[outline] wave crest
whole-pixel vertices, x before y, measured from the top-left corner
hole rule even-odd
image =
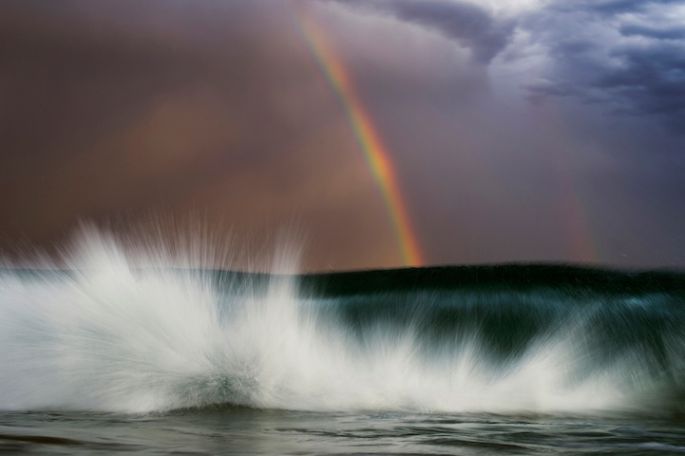
[[[426,309],[440,309],[431,322],[438,325],[446,303],[456,308],[468,300],[463,293],[418,293],[375,297],[317,298],[300,293],[296,279],[279,277],[265,284],[245,276],[225,284],[209,272],[174,270],[160,252],[149,253],[157,266],[141,269],[134,266],[120,245],[100,237],[90,238],[71,261],[75,269],[69,273],[5,271],[0,277],[0,410],[44,409],[149,412],[221,404],[306,410],[407,410],[423,412],[561,412],[586,413],[620,410],[657,410],[674,403],[673,395],[682,391],[682,354],[685,344],[678,331],[683,321],[676,322],[674,331],[657,333],[659,351],[632,342],[600,357],[595,336],[597,311],[575,310],[530,332],[524,343],[504,340],[505,352],[495,356],[486,341],[489,335],[479,314],[501,315],[503,329],[510,323],[487,295],[479,296],[473,321],[443,330],[438,337],[426,328]],[[388,303],[411,300],[413,306],[395,306],[361,324],[350,318],[349,307],[371,311],[376,299]],[[611,311],[607,318],[619,318],[629,314]],[[398,323],[397,312],[414,313]],[[539,321],[549,318],[547,313],[535,311]],[[550,297],[540,292],[533,298],[544,301]],[[555,303],[537,303],[538,309]]]

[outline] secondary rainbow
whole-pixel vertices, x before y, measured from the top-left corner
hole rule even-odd
[[[404,263],[408,266],[420,266],[424,263],[418,239],[410,219],[408,210],[401,193],[396,172],[389,153],[382,140],[370,116],[360,99],[350,76],[342,62],[320,28],[304,11],[299,10],[297,15],[299,27],[305,40],[326,78],[342,104],[358,143],[364,154],[369,167],[382,192],[402,253]]]

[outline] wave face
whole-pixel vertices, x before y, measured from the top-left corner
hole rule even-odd
[[[120,247],[109,241],[91,239],[71,261],[75,269],[69,272],[4,271],[0,277],[0,410],[60,409],[142,413],[221,404],[318,411],[380,410],[453,413],[472,412],[514,413],[529,412],[595,413],[621,411],[656,413],[682,410],[685,380],[685,296],[682,276],[634,275],[550,267],[467,268],[361,273],[302,277],[237,274],[171,268],[164,255],[151,252],[155,267],[136,268]]]

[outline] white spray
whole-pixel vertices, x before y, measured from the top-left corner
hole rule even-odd
[[[559,334],[535,345],[513,366],[497,369],[482,361],[477,340],[428,355],[418,347],[416,330],[395,331],[381,326],[361,344],[341,323],[321,317],[315,301],[298,298],[296,283],[281,280],[273,283],[264,294],[247,287],[228,295],[200,274],[169,269],[171,259],[158,251],[146,253],[152,264],[140,270],[113,240],[91,235],[70,259],[72,274],[45,273],[40,275],[11,272],[0,273],[0,410],[50,409],[111,411],[140,413],[227,403],[256,407],[313,410],[403,410],[425,412],[526,412],[611,410],[633,405],[632,389],[620,387],[626,366],[620,361],[585,379],[576,379],[582,355],[573,349],[572,334]]]

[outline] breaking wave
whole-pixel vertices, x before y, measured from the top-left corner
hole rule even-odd
[[[0,273],[0,410],[85,410],[141,413],[224,404],[317,411],[377,410],[456,413],[467,412],[519,413],[530,412],[596,413],[622,411],[657,413],[682,409],[685,373],[685,303],[682,292],[653,287],[645,291],[587,288],[582,282],[569,286],[552,280],[523,287],[510,286],[512,270],[525,277],[525,267],[510,267],[498,287],[496,270],[485,286],[482,281],[436,286],[429,280],[370,288],[384,272],[355,273],[361,288],[336,292],[336,284],[347,280],[344,275],[299,278],[294,275],[268,276],[173,268],[169,257],[157,251],[147,251],[149,267],[137,267],[121,245],[97,235],[89,239],[70,260],[70,271],[6,270]],[[405,271],[405,275],[420,277],[421,271]]]

